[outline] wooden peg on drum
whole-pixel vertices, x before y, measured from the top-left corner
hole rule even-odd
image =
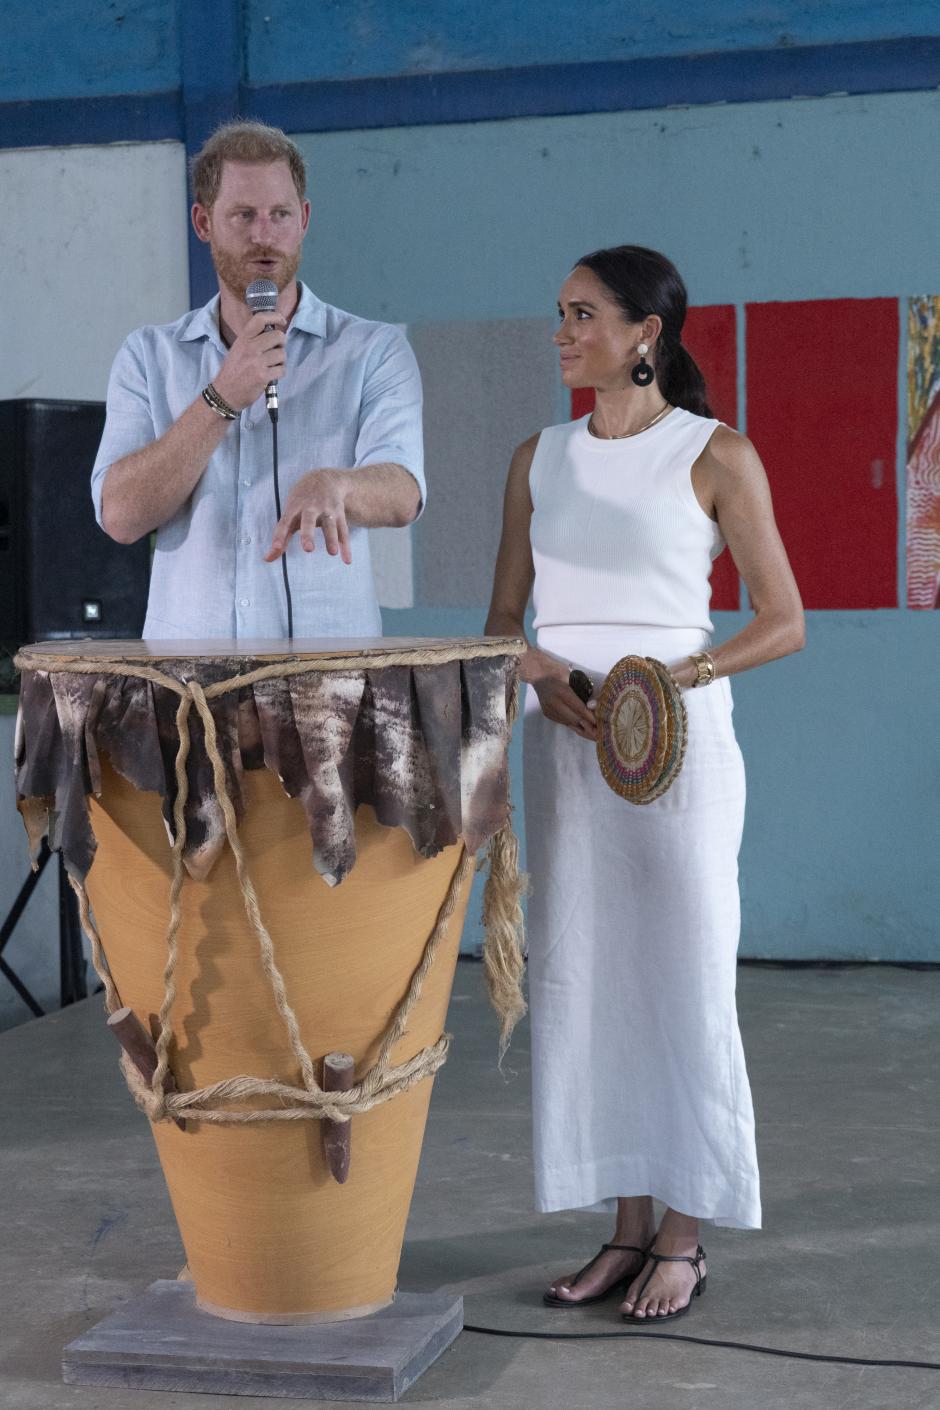
[[[107,1024],[146,1083],[150,1084],[157,1067],[157,1056],[155,1044],[146,1030],[129,1007],[124,1007],[117,1010],[108,1017]],[[163,1089],[165,1093],[178,1091],[173,1074],[168,1070],[163,1081]],[[186,1129],[185,1121],[174,1116],[173,1120],[182,1131]]]
[[[342,1122],[323,1118],[322,1125],[324,1154],[330,1173],[337,1182],[343,1185],[348,1177],[351,1151],[351,1120]],[[355,1083],[355,1063],[353,1057],[345,1053],[333,1052],[324,1056],[322,1083],[324,1091],[349,1091]]]

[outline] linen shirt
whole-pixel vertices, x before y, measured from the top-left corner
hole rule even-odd
[[[277,519],[273,487],[271,426],[263,394],[229,428],[188,500],[157,532],[144,637],[149,638],[283,638],[288,630],[281,562],[264,563]],[[415,477],[424,501],[420,379],[414,355],[399,329],[363,319],[326,304],[302,284],[300,298],[287,332],[285,372],[279,381],[279,478],[282,508],[295,481],[315,467],[354,468],[385,462],[399,463]],[[91,479],[94,507],[100,525],[103,481],[109,465],[161,437],[219,372],[227,352],[219,330],[219,296],[169,325],[143,327],[130,334],[116,357],[109,382],[106,423]],[[295,533],[287,550],[295,637],[380,636],[381,620],[372,576],[367,529],[350,526],[351,565],[327,554],[319,528],[314,553],[304,553]]]

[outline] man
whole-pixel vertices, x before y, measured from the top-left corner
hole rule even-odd
[[[400,331],[327,306],[295,278],[310,217],[302,155],[281,131],[257,123],[235,122],[218,129],[193,161],[193,224],[198,238],[210,245],[220,295],[169,325],[141,328],[128,337],[112,368],[104,434],[91,479],[98,522],[118,542],[129,543],[155,530],[156,544],[144,636],[152,638],[281,637],[287,633],[286,593],[279,557],[287,555],[295,637],[366,636],[382,632],[369,558],[368,527],[406,525],[416,518],[424,501],[420,379],[413,355]],[[271,430],[263,390],[271,380],[279,382],[279,470],[283,515],[275,514]],[[245,303],[245,288],[257,279],[270,279],[278,288],[276,312],[252,314]]]

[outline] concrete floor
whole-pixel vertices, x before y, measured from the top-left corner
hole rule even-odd
[[[940,973],[870,968],[818,972],[746,968],[740,973],[740,1008],[758,1115],[765,1204],[764,1232],[707,1231],[709,1293],[674,1330],[683,1334],[869,1357],[940,1361],[940,1201],[938,1197],[940,1082]],[[175,1276],[183,1257],[148,1131],[126,1094],[95,999],[0,1035],[0,1191],[4,1220],[0,1273],[0,1407],[21,1410],[178,1410],[226,1404],[246,1410],[308,1402],[65,1387],[59,1380],[61,1346],[156,1278]],[[401,1273],[401,1286],[417,1290],[445,1288],[464,1293],[466,1321],[520,1330],[618,1331],[614,1303],[571,1313],[546,1310],[539,1295],[552,1274],[575,1267],[608,1235],[605,1221],[594,1215],[535,1216],[531,1209],[526,1031],[517,1036],[504,1078],[495,1069],[495,1026],[485,1006],[480,966],[460,964],[449,1023],[456,1044],[437,1083]],[[940,1371],[828,1366],[653,1339],[574,1342],[507,1340],[466,1332],[405,1398],[430,1410],[625,1410],[938,1410]]]

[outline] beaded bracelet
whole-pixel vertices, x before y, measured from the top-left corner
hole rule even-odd
[[[213,385],[209,383],[203,390],[201,394],[207,405],[220,416],[227,420],[237,420],[239,413],[222,398]]]

